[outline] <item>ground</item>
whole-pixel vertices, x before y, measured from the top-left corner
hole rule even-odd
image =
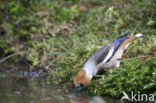
[[[3,12],[0,16],[0,43],[1,59],[11,54],[19,52],[21,56],[32,63],[30,68],[37,67],[46,69],[49,73],[49,81],[56,85],[61,84],[65,87],[72,87],[72,79],[83,66],[85,62],[91,55],[91,54],[104,45],[114,39],[128,32],[131,32],[131,36],[137,33],[143,33],[144,37],[134,41],[124,53],[121,66],[117,69],[112,69],[101,75],[96,76],[88,87],[89,93],[94,94],[116,97],[120,97],[123,91],[129,92],[132,91],[139,91],[145,93],[154,93],[156,97],[156,93],[156,54],[156,13],[155,15],[156,7],[154,0],[141,0],[137,1],[133,0],[118,0],[118,3],[114,0],[110,1],[111,0],[102,1],[104,0],[90,0],[80,1],[74,0],[70,1],[62,0],[48,2],[48,0],[34,0],[30,1],[25,0],[21,1],[14,1],[2,2],[0,8]],[[9,60],[14,61],[16,57]]]

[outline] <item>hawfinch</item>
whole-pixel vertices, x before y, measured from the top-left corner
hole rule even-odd
[[[129,45],[131,42],[137,38],[142,36],[142,34],[136,34],[136,35],[132,37],[128,37],[126,36],[130,33],[126,33],[126,34],[116,39],[115,39],[98,50],[94,53],[84,65],[83,67],[77,74],[74,78],[74,84],[76,88],[76,92],[80,92],[81,90],[82,89],[88,85],[93,77],[100,69],[107,69],[116,67],[117,69],[120,65],[120,60],[124,51]]]

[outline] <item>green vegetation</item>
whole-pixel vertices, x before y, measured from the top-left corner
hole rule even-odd
[[[72,80],[75,75],[82,67],[85,62],[90,56],[94,52],[101,47],[110,41],[118,37],[127,32],[132,32],[131,36],[137,33],[141,33],[146,36],[134,42],[130,46],[124,54],[122,63],[120,68],[116,69],[112,69],[107,72],[99,77],[95,77],[91,84],[90,84],[88,88],[90,93],[94,94],[111,96],[116,97],[121,96],[123,90],[124,91],[128,92],[133,91],[139,91],[145,93],[154,93],[156,97],[156,33],[155,29],[156,25],[156,4],[154,4],[154,0],[118,0],[121,2],[116,2],[108,0],[105,1],[101,0],[90,0],[85,2],[74,0],[51,0],[53,1],[45,0],[22,0],[18,1],[1,1],[0,11],[4,11],[0,15],[0,50],[2,58],[10,54],[20,51],[21,55],[32,62],[32,67],[36,66],[42,68],[44,68],[49,71],[49,80],[55,84],[64,84],[65,87],[72,85]],[[133,59],[128,61],[124,61],[126,59],[135,57],[139,56],[146,56],[143,58]]]

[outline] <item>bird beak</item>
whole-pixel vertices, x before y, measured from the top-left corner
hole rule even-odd
[[[76,93],[79,94],[84,87],[83,86],[81,87],[76,87]]]

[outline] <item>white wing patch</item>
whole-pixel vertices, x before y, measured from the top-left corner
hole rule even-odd
[[[107,56],[106,57],[103,61],[103,63],[107,61],[112,55],[114,50],[114,46],[111,48],[110,49]]]

